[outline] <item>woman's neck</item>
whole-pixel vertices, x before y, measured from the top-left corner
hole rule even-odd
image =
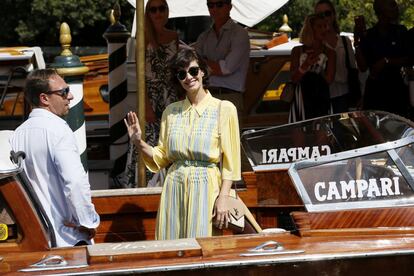
[[[187,96],[189,100],[192,105],[193,106],[197,106],[204,98],[207,94],[207,91],[202,87],[196,91],[192,92],[193,91],[187,91]]]

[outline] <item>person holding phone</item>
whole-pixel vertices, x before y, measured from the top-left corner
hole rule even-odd
[[[329,85],[334,80],[336,59],[335,52],[325,45],[325,36],[328,30],[325,18],[319,15],[313,14],[306,17],[304,25],[301,31],[299,39],[303,45],[297,46],[292,49],[291,60],[291,76],[292,82],[297,84],[295,91],[294,100],[292,103],[289,115],[289,122],[294,122],[321,116],[328,115],[331,108],[330,104]]]
[[[347,112],[350,104],[348,78],[348,72],[346,64],[347,57],[346,52],[348,53],[348,58],[351,68],[356,68],[356,62],[350,39],[346,36],[342,37],[340,35],[340,31],[335,8],[333,4],[330,0],[319,0],[314,7],[315,14],[325,19],[327,26],[327,31],[325,35],[325,45],[336,52],[335,78],[329,87],[330,98],[332,106],[333,113]]]
[[[125,121],[131,141],[143,155],[146,166],[153,172],[168,167],[168,171],[164,183],[157,216],[156,231],[156,240],[202,237],[218,234],[213,226],[213,218],[219,228],[225,228],[229,219],[229,208],[227,202],[232,182],[241,180],[240,142],[238,121],[236,108],[230,101],[222,101],[212,96],[204,86],[208,77],[208,68],[206,62],[198,53],[191,49],[181,49],[173,60],[172,69],[173,81],[185,91],[186,99],[169,105],[163,113],[159,142],[157,146],[151,147],[141,138],[142,134],[136,114],[129,112]],[[222,158],[222,170],[218,166]]]
[[[369,75],[365,87],[365,91],[363,101],[363,109],[370,109],[387,111],[407,117],[409,108],[408,87],[404,82],[401,72],[402,67],[408,63],[408,50],[405,41],[407,30],[405,26],[398,24],[399,10],[396,0],[375,0],[373,5],[375,13],[378,19],[377,23],[371,28],[367,29],[362,15],[355,18],[354,43],[356,50],[356,56],[358,67],[362,73],[369,69]]]

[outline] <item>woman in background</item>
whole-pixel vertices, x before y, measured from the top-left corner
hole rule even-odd
[[[165,27],[168,21],[169,9],[166,0],[149,0],[146,5],[145,10],[145,38],[146,48],[145,59],[146,65],[145,69],[146,91],[146,122],[145,132],[147,139],[147,143],[152,146],[156,146],[158,142],[162,113],[169,104],[178,100],[177,90],[170,84],[171,76],[170,62],[172,58],[178,51],[178,36],[176,32],[168,29]],[[164,180],[166,170],[162,170],[156,174],[146,171],[147,176],[148,186],[161,186]],[[135,178],[136,156],[133,150],[130,155],[130,161],[128,165],[128,178],[130,187],[135,187]]]
[[[345,47],[347,47],[348,57],[349,63],[352,68],[356,68],[356,64],[354,52],[349,38],[345,36],[341,37],[336,15],[336,11],[333,3],[329,0],[319,0],[314,7],[315,14],[325,19],[327,26],[327,31],[325,35],[325,45],[336,52],[336,67],[334,80],[329,86],[332,109],[333,113],[347,112],[349,108],[349,87],[347,82],[348,78],[348,73],[346,63],[346,56]]]
[[[293,122],[321,116],[329,114],[330,108],[329,84],[334,80],[336,59],[334,51],[325,46],[325,37],[328,30],[326,22],[324,18],[313,14],[306,17],[305,22],[300,34],[300,41],[303,45],[297,46],[292,49],[291,60],[291,78],[293,82],[297,84],[295,91],[294,101],[292,103],[289,116],[289,122]]]

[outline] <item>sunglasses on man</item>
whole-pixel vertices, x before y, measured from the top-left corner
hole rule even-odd
[[[208,9],[213,9],[214,7],[218,8],[222,8],[225,4],[229,4],[223,1],[219,1],[217,2],[207,2],[207,5]]]
[[[56,94],[64,98],[68,98],[67,97],[70,92],[70,90],[69,86],[58,90],[54,90],[45,92],[45,94]]]
[[[188,71],[184,70],[180,70],[178,71],[176,76],[178,80],[182,81],[186,79],[187,75],[188,74],[189,74],[193,77],[194,77],[198,76],[200,68],[196,66],[195,66],[188,68]]]
[[[316,14],[316,16],[324,18],[325,17],[329,17],[333,15],[333,12],[329,10],[322,12]]]
[[[163,13],[166,12],[167,8],[165,5],[160,5],[162,6],[153,6],[148,8],[150,9],[148,9],[151,14],[156,14],[158,10],[159,13]]]

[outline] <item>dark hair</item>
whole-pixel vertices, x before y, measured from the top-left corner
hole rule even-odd
[[[339,34],[340,32],[339,23],[338,25],[336,10],[334,4],[329,0],[319,0],[315,5],[314,7],[316,8],[316,6],[324,4],[328,5],[333,13],[334,17],[333,26],[334,30]]]
[[[373,7],[374,11],[377,16],[381,14],[382,12],[382,6],[381,6],[383,3],[383,1],[374,0]]]
[[[196,61],[201,71],[204,72],[203,81],[203,85],[204,87],[208,85],[209,69],[207,64],[205,60],[193,49],[189,49],[185,48],[178,51],[171,61],[171,66],[170,64],[172,81],[183,93],[183,89],[179,81],[176,76],[177,76],[178,71],[183,69],[189,66],[192,61]]]
[[[374,0],[373,4],[373,8],[376,15],[378,17],[384,14],[384,4],[388,4],[383,0]],[[398,10],[398,4],[396,0],[394,0],[393,3]]]
[[[52,76],[59,75],[55,69],[39,69],[33,71],[28,75],[26,79],[24,91],[26,100],[33,106],[37,107],[40,105],[40,101],[39,97],[41,93],[44,93],[50,90],[49,81]]]

